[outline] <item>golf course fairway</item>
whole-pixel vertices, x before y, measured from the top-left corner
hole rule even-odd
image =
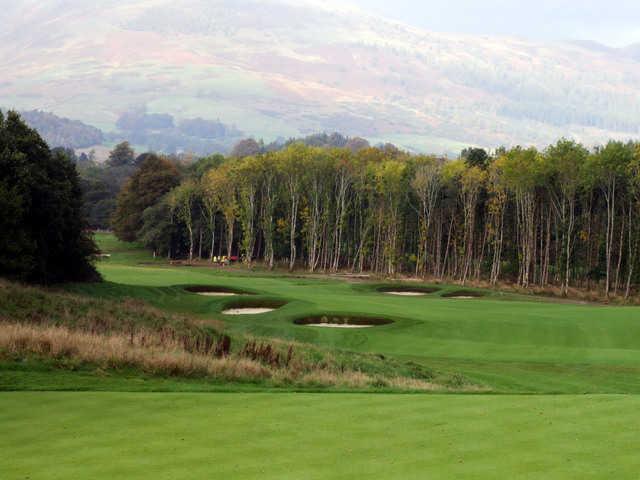
[[[347,281],[319,275],[294,275],[239,268],[184,267],[151,260],[148,253],[107,236],[98,237],[111,258],[98,264],[106,283],[66,286],[71,293],[107,299],[137,298],[165,311],[189,314],[203,322],[222,321],[227,332],[297,341],[323,348],[368,354],[449,374],[471,388],[462,394],[352,392],[344,389],[322,394],[322,389],[269,388],[261,385],[218,385],[201,380],[122,376],[117,373],[31,368],[29,362],[3,364],[0,377],[0,474],[1,480],[222,478],[253,479],[637,479],[640,465],[637,447],[640,429],[640,314],[638,308],[576,303],[479,290],[476,298],[447,298],[447,293],[460,290],[460,286],[438,285],[423,296],[396,296],[383,293],[389,286],[371,281]],[[378,317],[389,322],[361,329],[324,328],[295,324],[296,320],[321,316],[344,318]],[[225,316],[222,311],[239,303],[272,305],[272,311],[256,315]],[[188,290],[194,286],[240,292],[234,297],[200,295]]]
[[[587,479],[600,478],[637,479],[640,463],[637,451],[640,399],[635,396],[526,396],[303,394],[245,394],[75,393],[4,393],[0,398],[0,423],[4,428],[0,441],[2,479],[55,480],[77,478],[106,479],[121,478],[136,479],[215,478],[254,479],[392,478],[397,479],[456,478],[481,479],[492,478]]]

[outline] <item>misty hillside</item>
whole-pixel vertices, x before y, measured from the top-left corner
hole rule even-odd
[[[51,113],[37,110],[20,112],[22,117],[27,124],[38,131],[45,141],[52,147],[64,147],[76,149],[85,148],[100,144],[104,141],[104,137],[103,132],[96,128],[78,121],[60,117]]]
[[[521,143],[547,144],[562,136],[571,136],[588,144],[638,135],[640,126],[640,55],[636,46],[623,51],[574,42],[547,44],[511,39],[432,33],[352,10],[330,9],[311,3],[276,1],[137,0],[126,2],[106,0],[98,7],[81,0],[0,2],[0,61],[3,66],[0,93],[2,104],[24,110],[37,108],[82,121],[112,132],[123,113],[144,107],[151,114],[171,114],[178,123],[185,119],[218,120],[264,140],[330,131],[369,138],[372,142],[390,141],[404,147],[435,152],[452,151],[470,143],[486,146]]]

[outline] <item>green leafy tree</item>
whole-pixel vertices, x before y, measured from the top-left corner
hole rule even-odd
[[[189,242],[189,261],[193,261],[194,249],[194,207],[199,194],[199,185],[191,179],[189,179],[178,186],[169,193],[169,202],[179,221],[183,223],[187,230]]]
[[[173,237],[176,236],[177,226],[173,220],[173,212],[166,195],[156,203],[143,211],[142,218],[142,226],[138,233],[138,239],[148,248],[152,250],[154,258],[160,255],[166,254],[170,256]]]
[[[261,171],[260,159],[257,157],[247,157],[234,167],[234,176],[237,183],[239,214],[243,233],[241,242],[242,248],[247,264],[251,265],[255,247],[258,192],[259,192]]]
[[[35,130],[30,129],[15,112],[9,112],[6,118],[0,113],[0,274],[25,281],[41,283],[54,283],[68,281],[98,280],[99,276],[93,266],[91,260],[97,249],[86,229],[86,222],[83,214],[82,195],[79,178],[75,166],[61,149],[53,153]]]
[[[212,196],[212,203],[218,206],[225,220],[227,237],[226,241],[227,247],[227,254],[230,258],[232,254],[234,235],[234,228],[239,208],[236,196],[236,192],[237,186],[235,177],[230,164],[224,164],[219,168],[210,170],[203,178],[204,187]]]
[[[507,152],[497,160],[506,188],[515,197],[517,238],[519,270],[518,283],[527,288],[531,282],[534,263],[534,257],[536,246],[536,218],[538,203],[536,199],[536,190],[541,182],[542,165],[540,153],[533,147],[525,149],[520,147],[515,147]]]
[[[607,145],[599,149],[591,158],[588,175],[593,185],[600,190],[605,200],[606,210],[605,255],[605,295],[609,297],[612,281],[613,260],[619,204],[618,199],[624,188],[625,181],[629,166],[633,161],[635,153],[631,145],[616,141],[610,141]]]
[[[133,165],[135,162],[135,153],[133,149],[127,141],[124,141],[115,146],[113,150],[109,154],[107,162],[108,166],[116,167],[129,165]]]
[[[171,162],[156,155],[150,155],[143,162],[138,169],[122,188],[117,197],[117,206],[111,222],[114,232],[119,239],[126,241],[133,241],[137,239],[138,232],[142,226],[142,212],[154,204],[169,191],[179,184],[180,176],[176,166]]]
[[[574,235],[576,220],[576,207],[577,195],[584,182],[583,170],[589,155],[588,151],[582,146],[573,141],[562,139],[554,145],[547,148],[543,156],[545,179],[545,184],[550,194],[551,202],[560,221],[562,229],[562,241],[564,253],[564,278],[562,284],[562,294],[566,296],[570,281],[571,262],[574,245]]]
[[[488,154],[485,149],[474,147],[470,147],[463,150],[461,154],[461,158],[465,161],[466,164],[472,167],[474,166],[482,169],[486,169],[488,165],[490,158]]]

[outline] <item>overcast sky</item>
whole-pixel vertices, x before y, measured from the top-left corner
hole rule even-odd
[[[551,40],[592,40],[611,46],[625,46],[640,41],[640,0],[539,0],[535,1],[503,0],[347,0],[347,2],[375,13],[400,20],[406,23],[431,30],[480,34],[513,35],[532,39]]]

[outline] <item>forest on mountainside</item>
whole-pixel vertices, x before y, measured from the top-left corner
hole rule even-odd
[[[24,111],[19,114],[30,127],[36,129],[51,148],[61,147],[69,149],[84,149],[117,143],[125,139],[146,149],[171,154],[177,154],[186,152],[198,155],[203,155],[213,152],[225,153],[230,151],[232,146],[242,138],[242,132],[233,125],[228,125],[218,120],[205,119],[200,117],[177,120],[172,115],[161,113],[148,113],[145,107],[131,108],[120,114],[112,131],[104,131],[80,121],[59,116],[49,112],[38,110]]]

